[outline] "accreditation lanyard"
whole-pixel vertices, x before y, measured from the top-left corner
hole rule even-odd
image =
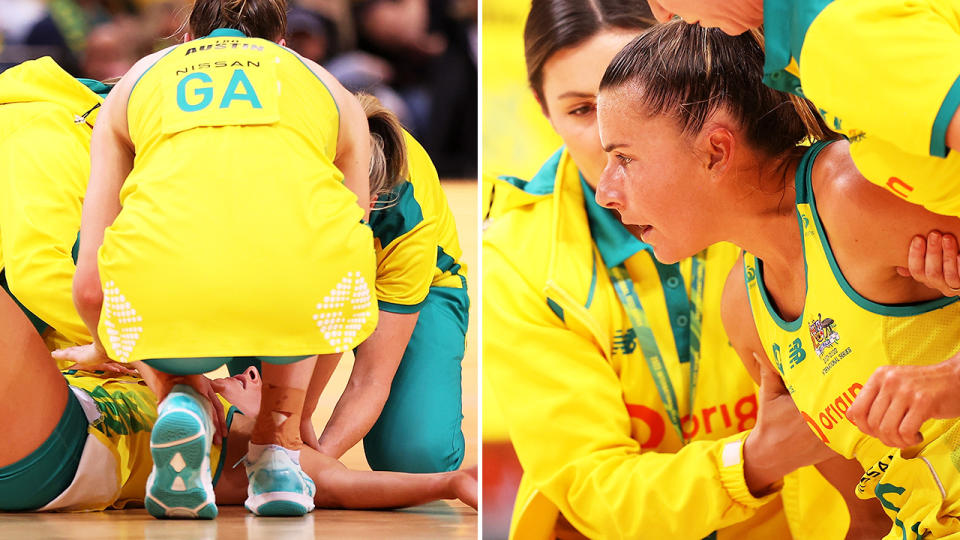
[[[666,412],[682,443],[686,444],[676,395],[661,354],[653,333],[634,287],[634,283],[624,262],[609,269],[613,284],[627,315],[657,388]],[[691,259],[690,318],[690,333],[689,346],[690,350],[689,407],[688,411],[692,414],[696,384],[699,372],[704,274],[705,250]]]

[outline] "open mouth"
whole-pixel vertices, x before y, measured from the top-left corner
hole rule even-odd
[[[247,382],[246,377],[245,378],[242,374],[231,377],[232,378],[238,381],[242,385],[243,389],[246,389]]]

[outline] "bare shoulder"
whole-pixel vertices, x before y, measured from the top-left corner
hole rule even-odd
[[[136,83],[145,72],[177,45],[173,45],[169,47],[146,56],[135,63],[122,77],[110,94],[111,97],[115,95],[122,99],[122,101],[126,102],[132,89]]]
[[[869,288],[875,274],[885,281],[895,274],[895,266],[906,266],[909,243],[914,235],[924,235],[933,230],[960,235],[960,218],[935,214],[918,205],[907,202],[885,189],[872,183],[860,174],[850,156],[848,142],[842,141],[830,145],[821,153],[813,167],[813,184],[817,210],[835,258],[847,277],[853,286],[858,273],[862,284]]]
[[[314,73],[327,87],[338,103],[344,94],[351,95],[332,74],[320,65],[312,60],[302,56],[294,50],[287,48],[289,52],[302,61],[304,65]]]
[[[743,257],[741,253],[727,277],[721,300],[721,316],[723,325],[731,344],[738,354],[754,381],[759,384],[760,376],[760,371],[753,358],[754,353],[762,355],[763,350],[752,312],[745,281]]]

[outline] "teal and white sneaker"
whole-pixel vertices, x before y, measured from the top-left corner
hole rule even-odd
[[[315,484],[302,469],[299,462],[299,451],[289,450],[277,445],[263,445],[261,454],[253,460],[244,459],[248,482],[248,496],[245,502],[245,507],[254,514],[260,516],[302,516],[312,511],[314,507]],[[260,445],[250,444],[251,450],[260,450]]]
[[[158,417],[151,434],[151,450],[154,466],[147,481],[145,505],[150,514],[158,518],[177,518],[214,519],[218,513],[216,505],[210,465],[210,453],[214,429],[213,422],[205,405],[206,399],[189,386],[180,384],[175,386],[159,406]]]

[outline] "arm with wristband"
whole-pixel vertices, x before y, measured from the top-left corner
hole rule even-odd
[[[500,251],[488,244],[484,249],[485,376],[497,398],[527,481],[548,499],[579,532],[589,537],[641,537],[653,530],[663,537],[698,538],[752,517],[758,508],[775,498],[775,494],[757,497],[748,490],[743,475],[742,433],[715,441],[694,440],[675,453],[642,450],[640,441],[634,438],[619,376],[597,345],[586,337],[570,330],[548,306],[543,296]]]

